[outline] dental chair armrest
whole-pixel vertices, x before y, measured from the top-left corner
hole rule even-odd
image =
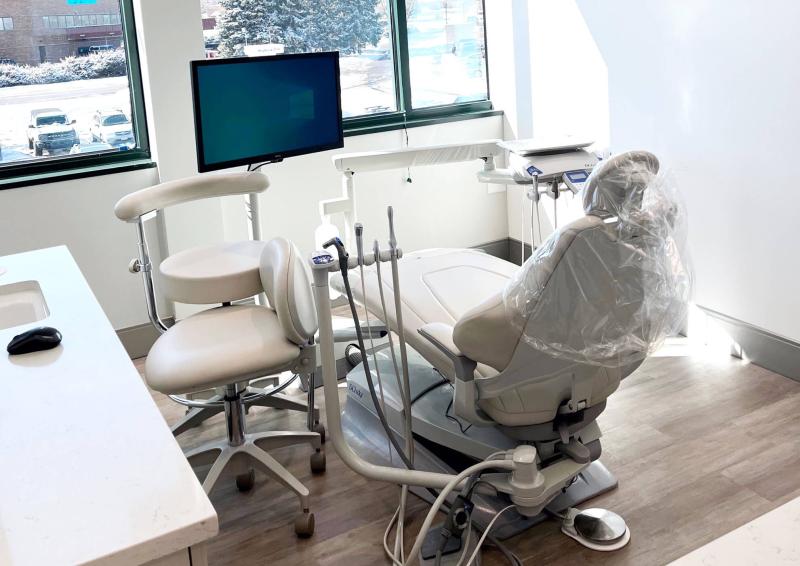
[[[429,323],[418,329],[419,333],[428,340],[452,361],[455,369],[456,378],[460,381],[473,381],[477,363],[463,355],[453,341],[453,327],[442,323]]]
[[[454,366],[456,378],[454,385],[454,397],[453,408],[455,416],[462,418],[473,424],[481,426],[495,424],[493,420],[487,417],[477,406],[478,392],[474,378],[477,365],[475,361],[463,355],[453,341],[453,327],[442,323],[430,323],[420,328],[418,332],[451,360]]]

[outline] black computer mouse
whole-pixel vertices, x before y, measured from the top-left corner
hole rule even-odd
[[[7,348],[9,355],[20,355],[52,349],[58,346],[62,340],[62,335],[57,329],[50,327],[40,327],[28,331],[14,337],[8,345]]]

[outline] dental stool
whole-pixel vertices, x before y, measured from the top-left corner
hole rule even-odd
[[[223,404],[226,418],[227,438],[206,444],[185,454],[192,464],[213,463],[203,482],[205,493],[210,493],[227,467],[235,466],[237,487],[241,492],[253,489],[256,467],[299,496],[302,512],[295,521],[295,533],[304,538],[314,532],[314,516],[309,509],[309,490],[269,454],[268,450],[307,442],[314,450],[310,462],[312,471],[319,474],[326,469],[320,434],[313,432],[294,432],[272,431],[247,434],[245,426],[245,405],[243,395],[248,380],[285,371],[312,376],[316,366],[316,350],[314,339],[317,326],[311,287],[304,264],[296,248],[285,239],[275,239],[265,244],[260,259],[260,290],[265,291],[270,305],[229,305],[207,310],[181,320],[164,333],[153,346],[146,361],[145,378],[150,388],[168,395],[183,395],[215,388],[224,388]]]
[[[229,305],[259,296],[264,292],[260,275],[260,260],[266,242],[249,240],[194,247],[171,255],[162,261],[159,267],[159,290],[165,298],[176,303],[195,305]],[[141,273],[145,287],[149,319],[160,333],[166,332],[168,327],[158,314],[153,273],[144,226],[146,221],[165,208],[192,201],[232,195],[254,195],[265,191],[270,185],[265,174],[258,172],[203,175],[164,183],[135,192],[121,199],[114,210],[120,220],[137,223],[140,253],[138,258],[131,263],[130,270],[135,273]],[[307,413],[308,429],[320,433],[324,437],[324,427],[319,424],[319,412],[314,406],[312,390],[308,394],[308,403],[293,399],[273,389],[268,395],[261,389],[243,384],[241,393],[248,408],[253,405]],[[198,390],[187,397],[171,395],[172,400],[187,406],[187,414],[171,428],[176,436],[200,424],[223,410],[224,391],[220,388],[215,392]],[[270,374],[252,375],[253,381],[261,381]]]

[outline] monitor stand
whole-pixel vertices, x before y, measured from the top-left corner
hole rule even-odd
[[[260,220],[260,208],[257,193],[251,193],[247,195],[245,205],[246,214],[250,222],[249,231],[249,238],[254,241],[258,241],[262,239],[262,234]],[[283,162],[283,158],[254,165],[249,165],[247,169],[248,172],[256,171],[266,165]],[[261,293],[256,298],[256,304],[263,306],[267,304],[265,293]]]

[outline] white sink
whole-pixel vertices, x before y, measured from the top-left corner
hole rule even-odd
[[[35,281],[25,281],[6,285],[0,287],[0,330],[40,321],[49,316],[49,311],[39,283]]]

